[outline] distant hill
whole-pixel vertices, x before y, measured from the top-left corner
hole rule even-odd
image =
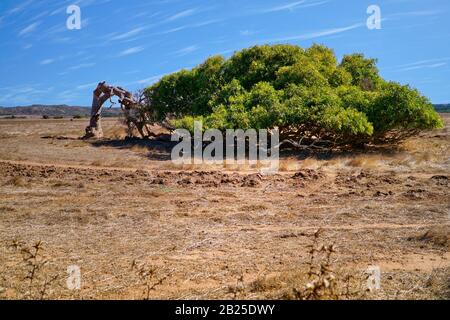
[[[32,105],[30,106],[6,107],[0,107],[0,117],[9,116],[20,116],[41,117],[45,116],[52,117],[72,117],[77,116],[90,117],[90,107],[59,105]],[[102,117],[114,117],[121,114],[121,108],[104,108],[102,112]],[[450,113],[450,104],[434,104],[436,111],[444,113]]]
[[[25,116],[40,117],[44,116],[55,117],[68,117],[81,116],[86,117],[90,116],[90,107],[75,106],[61,105],[32,105],[30,106],[6,107],[0,107],[0,116]],[[106,117],[111,116],[118,116],[121,112],[121,108],[104,108],[102,112],[102,116]]]
[[[436,110],[436,111],[444,113],[450,113],[450,104],[438,104],[434,105],[434,106]]]

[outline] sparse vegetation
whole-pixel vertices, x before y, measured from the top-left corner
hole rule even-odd
[[[28,246],[21,241],[13,240],[10,247],[13,251],[21,255],[22,260],[21,264],[24,269],[25,275],[22,280],[27,284],[22,288],[20,281],[18,289],[20,298],[31,299],[38,299],[42,300],[46,298],[50,287],[58,280],[59,276],[58,274],[53,274],[49,275],[45,268],[49,261],[43,257],[41,253],[43,250],[43,244],[41,241],[37,241],[34,245]]]
[[[151,292],[157,289],[157,287],[163,284],[167,279],[171,275],[167,273],[161,274],[161,272],[158,267],[145,264],[146,263],[140,263],[135,260],[133,260],[131,268],[137,275],[141,284],[144,288],[143,293],[143,300],[149,300],[151,296]]]
[[[331,257],[335,250],[334,244],[328,245],[320,244],[318,243],[321,229],[318,229],[313,235],[313,243],[311,244],[309,252],[310,256],[308,263],[308,278],[309,282],[302,288],[294,288],[293,291],[296,298],[304,300],[315,300],[323,298],[330,299],[337,299],[339,296],[337,292],[337,281],[332,264]]]
[[[320,154],[289,152],[281,155],[281,170],[276,176],[257,175],[258,166],[228,167],[188,165],[177,167],[170,162],[170,148],[160,141],[124,140],[113,138],[114,134],[123,135],[126,129],[115,119],[104,119],[104,131],[109,139],[98,141],[82,141],[78,139],[85,126],[85,121],[25,119],[0,120],[0,299],[161,299],[444,299],[449,299],[448,209],[449,163],[448,116],[442,115],[448,124],[445,129],[409,138],[397,148]],[[378,265],[381,271],[381,289],[367,293],[364,272],[369,265]],[[82,272],[81,290],[69,290],[65,284],[68,265],[79,265]],[[16,239],[31,252],[27,255],[10,247],[11,239]],[[314,260],[310,263],[315,230],[323,229],[314,246]],[[36,268],[31,292],[29,272],[45,261],[43,267]],[[38,258],[29,264],[23,258],[32,256]],[[42,239],[37,255],[33,246]],[[133,258],[137,264],[130,268]]]

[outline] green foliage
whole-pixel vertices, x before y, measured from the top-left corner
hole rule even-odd
[[[352,78],[351,84],[355,86],[360,86],[364,90],[375,90],[378,86],[381,80],[376,65],[376,59],[367,59],[361,54],[354,54],[350,55],[345,55],[341,62],[340,66],[348,72],[349,72]]]
[[[264,45],[238,51],[228,61],[220,56],[211,57],[202,64],[190,70],[184,70],[165,76],[157,83],[144,90],[152,112],[160,121],[171,115],[174,126],[192,130],[194,120],[203,120],[203,129],[214,128],[223,130],[230,128],[248,129],[279,128],[283,137],[296,138],[303,137],[311,141],[318,139],[330,141],[336,145],[349,145],[381,140],[391,132],[410,132],[441,127],[443,123],[428,100],[417,91],[407,86],[384,81],[379,75],[375,60],[366,58],[361,54],[346,55],[339,64],[332,49],[319,45],[314,45],[306,50],[294,45]],[[399,134],[399,139],[405,135]]]
[[[236,52],[225,64],[223,69],[224,79],[227,82],[237,79],[245,89],[249,90],[257,83],[264,81],[271,83],[276,80],[276,76],[279,69],[286,66],[293,66],[304,54],[304,50],[298,46],[284,45],[276,45],[274,46],[265,45],[261,46],[256,46]]]
[[[194,127],[194,123],[195,121],[199,121],[203,122],[204,120],[204,118],[200,116],[195,117],[191,116],[186,116],[181,118],[173,120],[173,125],[178,128],[183,128],[187,129],[192,133],[193,133]]]
[[[427,98],[421,95],[416,89],[412,89],[408,86],[403,86],[397,83],[391,82],[383,85],[383,89],[379,95],[375,98],[368,113],[369,120],[373,123],[377,132],[382,133],[393,129],[408,130],[417,130],[438,128],[443,127],[443,121],[435,111],[433,106]]]
[[[345,108],[336,106],[332,106],[334,107],[326,108],[320,119],[319,119],[321,126],[327,130],[332,131],[346,135],[354,136],[363,135],[372,135],[374,130],[372,124],[368,120],[366,115],[353,108]]]

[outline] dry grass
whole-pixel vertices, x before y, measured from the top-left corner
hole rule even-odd
[[[169,277],[171,275],[161,271],[157,266],[149,265],[144,263],[140,263],[135,260],[133,260],[131,268],[136,274],[139,280],[140,284],[143,288],[143,292],[142,292],[144,300],[149,300],[152,292],[153,291],[157,290],[157,287],[161,286]]]
[[[177,167],[153,151],[131,150],[129,145],[107,141],[97,145],[76,140],[41,139],[43,135],[58,136],[82,134],[87,121],[45,121],[1,120],[0,129],[0,299],[23,298],[29,290],[29,280],[24,280],[30,269],[19,252],[8,247],[11,241],[18,238],[28,249],[40,240],[45,243],[42,258],[48,262],[39,272],[29,298],[40,298],[43,286],[47,287],[43,298],[66,299],[188,299],[329,298],[352,299],[363,293],[362,298],[413,299],[448,299],[449,249],[441,244],[448,231],[437,233],[435,227],[449,225],[449,181],[448,136],[446,132],[433,133],[418,139],[423,145],[411,150],[416,144],[388,154],[334,156],[325,161],[312,157],[305,160],[281,159],[279,175],[261,176],[256,174],[257,165],[243,168],[189,165]],[[370,264],[379,266],[382,273],[381,290],[365,295],[363,273]],[[80,265],[82,272],[82,290],[71,291],[64,285],[68,265]],[[311,271],[311,235],[319,228],[324,231],[314,249],[314,270]],[[337,280],[333,294],[326,287],[331,275]],[[117,125],[115,119],[104,122],[104,131]],[[62,276],[50,284],[44,283],[57,274]],[[334,242],[337,246],[336,253],[329,250]],[[427,155],[426,143],[430,143],[431,152]],[[133,260],[137,261],[135,268],[129,268]]]
[[[96,160],[92,162],[89,164],[92,166],[105,166],[105,163],[103,161],[99,160]]]
[[[352,167],[356,167],[366,169],[376,169],[380,164],[379,159],[376,158],[376,156],[364,155],[358,155],[347,160],[346,165]]]
[[[120,121],[117,121],[114,126],[110,127],[109,128],[108,126],[106,130],[104,130],[104,134],[105,138],[116,139],[124,139],[127,135],[126,127],[123,125],[122,125]]]
[[[354,299],[361,299],[367,295],[364,278],[361,273],[353,274],[340,270],[335,266],[336,262],[332,257],[337,251],[335,244],[327,244],[320,243],[320,235],[322,230],[318,229],[311,235],[312,241],[308,252],[309,256],[305,263],[305,268],[301,267],[297,270],[269,276],[264,275],[249,283],[248,287],[240,291],[248,290],[252,293],[264,294],[268,298],[273,299],[298,300],[331,300]]]
[[[5,185],[20,187],[26,187],[30,186],[30,185],[29,181],[25,178],[21,176],[16,176],[6,181]]]
[[[130,150],[137,153],[142,153],[144,154],[149,152],[148,148],[144,146],[139,145],[135,145],[131,147]]]
[[[17,267],[17,271],[21,270],[18,275],[19,279],[23,276],[23,281],[19,281],[19,285],[15,288],[19,297],[23,299],[43,300],[52,292],[52,288],[58,286],[57,280],[61,276],[58,274],[49,274],[49,270],[46,270],[49,262],[42,254],[44,247],[43,243],[39,241],[32,245],[28,245],[18,240],[13,240],[9,247],[14,253],[20,255],[21,261]]]
[[[282,172],[291,172],[299,170],[302,165],[304,165],[304,161],[302,162],[292,159],[281,159],[279,163],[279,170]]]

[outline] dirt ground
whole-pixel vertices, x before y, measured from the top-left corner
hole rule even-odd
[[[0,119],[0,299],[34,298],[75,299],[238,299],[295,298],[295,290],[302,290],[307,282],[315,230],[322,229],[317,242],[337,247],[329,260],[339,291],[338,299],[450,299],[450,116],[443,115],[447,125],[445,129],[426,133],[408,140],[397,150],[382,150],[349,154],[282,156],[280,174],[261,177],[254,168],[176,167],[170,161],[170,148],[164,143],[123,140],[124,130],[116,120],[108,119],[103,122],[106,138],[100,141],[84,141],[77,139],[83,132],[87,120]],[[380,289],[368,291],[365,272],[369,266],[379,267],[381,272]],[[67,284],[67,268],[74,265],[81,269],[81,289],[69,290]],[[35,258],[33,246],[40,241],[39,252]]]

